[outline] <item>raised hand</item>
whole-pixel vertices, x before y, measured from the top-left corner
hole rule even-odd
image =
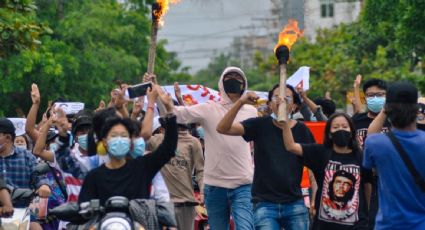
[[[155,85],[154,87],[157,91],[159,95],[159,98],[161,101],[165,106],[168,112],[172,112],[174,106],[172,98],[169,94],[165,93],[159,85]]]
[[[182,94],[181,96],[181,90],[178,82],[175,82],[174,85],[174,89],[176,98],[181,98]]]
[[[257,95],[253,92],[249,92],[245,94],[240,98],[240,99],[243,105],[244,104],[249,104],[254,105],[259,98],[258,95]]]
[[[303,99],[306,97],[306,93],[303,89],[302,86],[298,86],[297,85],[296,90]]]
[[[152,88],[149,88],[147,92],[148,102],[150,103],[154,103],[157,98],[158,98],[159,94],[157,88],[158,88],[157,85],[153,84],[152,83]]]
[[[119,90],[115,92],[117,92],[116,94],[115,103],[114,103],[116,108],[119,109],[121,109],[127,102],[125,98],[125,91],[126,91],[128,86],[126,86],[122,85],[124,86]]]
[[[354,82],[354,88],[356,88],[360,87],[362,79],[362,75],[358,74],[356,77],[355,81]]]
[[[67,134],[68,129],[69,125],[65,112],[59,107],[55,108],[54,109],[54,113],[53,120],[59,132],[59,135],[64,136],[68,135]]]
[[[143,82],[147,82],[151,81],[152,83],[157,84],[157,80],[156,75],[152,74],[145,73],[143,78]]]
[[[96,112],[100,110],[105,109],[106,105],[104,101],[102,99],[99,103],[98,108],[94,110],[96,111]]]
[[[37,84],[33,83],[31,87],[31,95],[32,103],[35,104],[39,105],[40,103],[40,94]]]
[[[133,114],[137,116],[140,112],[142,110],[143,104],[143,99],[145,98],[142,97],[138,98],[134,101],[133,105],[132,116]]]

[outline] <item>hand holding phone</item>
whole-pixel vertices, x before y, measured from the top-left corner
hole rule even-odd
[[[145,83],[136,85],[128,87],[125,93],[126,96],[131,99],[143,96],[145,96],[147,92],[148,88],[152,88],[152,84],[151,82],[147,82]]]

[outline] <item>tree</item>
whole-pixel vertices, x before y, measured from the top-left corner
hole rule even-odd
[[[38,23],[35,19],[35,11],[37,8],[32,1],[28,0],[20,1],[5,0],[0,2],[0,61],[5,58],[18,53],[23,50],[28,49],[34,49],[41,44],[39,38],[42,34],[51,33],[50,28],[43,24]]]
[[[112,81],[119,79],[130,84],[138,83],[146,69],[147,63],[150,28],[150,11],[143,1],[130,1],[123,3],[116,1],[85,1],[79,0],[59,1],[52,5],[50,0],[38,0],[36,5],[40,7],[36,20],[50,25],[54,32],[53,34],[40,37],[42,44],[37,50],[27,50],[7,58],[0,64],[1,68],[5,70],[0,76],[3,80],[0,90],[0,96],[7,99],[1,109],[5,115],[14,116],[16,107],[21,107],[25,112],[29,107],[30,102],[29,93],[31,82],[38,83],[44,102],[61,97],[71,101],[81,101],[86,103],[86,107],[95,108],[100,100],[109,98],[109,92],[115,87]],[[169,53],[164,49],[165,41],[160,41],[157,48],[157,55],[155,72],[161,83],[171,83],[178,78],[188,79],[191,77],[187,73],[177,71],[180,66],[175,54]],[[59,8],[57,4],[62,4]]]

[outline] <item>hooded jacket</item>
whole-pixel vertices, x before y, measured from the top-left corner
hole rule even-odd
[[[253,175],[253,166],[250,148],[249,144],[240,137],[219,134],[216,130],[217,125],[227,112],[231,109],[234,104],[227,95],[224,90],[223,81],[224,75],[230,72],[238,72],[244,79],[244,94],[248,87],[247,80],[242,70],[236,67],[227,67],[221,75],[218,83],[218,87],[222,98],[219,102],[209,101],[205,103],[187,107],[181,106],[175,107],[174,111],[177,117],[178,123],[200,123],[205,132],[205,154],[204,177],[204,184],[232,189],[244,185],[252,183]],[[235,118],[235,122],[240,122],[249,118],[257,117],[257,110],[252,105],[244,105],[240,110]]]

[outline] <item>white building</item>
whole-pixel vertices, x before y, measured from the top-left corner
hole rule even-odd
[[[315,39],[317,29],[322,28],[331,28],[342,23],[350,23],[355,21],[358,17],[360,13],[361,7],[361,1],[357,0],[304,0],[304,26],[305,30],[304,34],[309,41],[314,41]]]

